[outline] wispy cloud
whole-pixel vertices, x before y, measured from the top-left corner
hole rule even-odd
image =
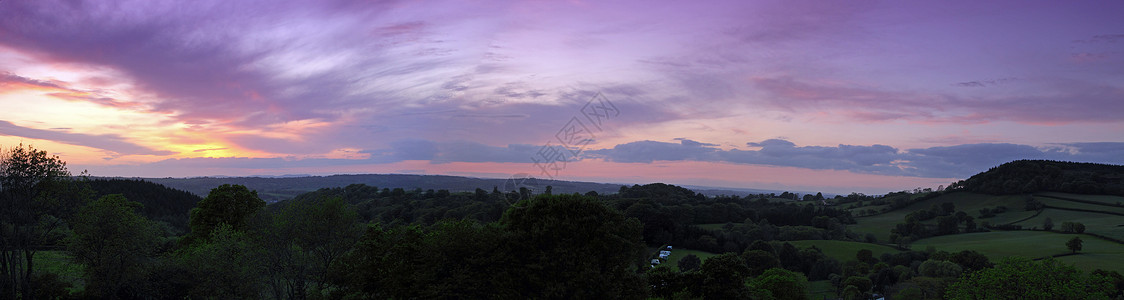
[[[1072,85],[1034,95],[977,96],[971,97],[940,93],[926,93],[895,91],[847,84],[819,84],[785,77],[781,78],[758,78],[753,81],[755,86],[769,93],[770,97],[766,100],[769,105],[795,112],[824,111],[843,116],[848,120],[864,122],[882,122],[900,120],[939,123],[980,123],[1010,121],[1032,124],[1049,123],[1102,123],[1120,121],[1111,111],[1124,111],[1124,92],[1124,88],[1111,85],[1071,83]],[[975,81],[962,83],[957,85],[979,87],[1008,82],[1001,79],[984,83]]]
[[[76,133],[72,133],[60,130],[47,130],[35,129],[16,125],[7,121],[0,120],[0,135],[5,135],[23,137],[27,138],[49,140],[69,144],[94,148],[112,152],[121,155],[156,155],[161,156],[174,154],[174,152],[168,151],[154,150],[147,147],[131,143],[120,137],[115,135],[92,135]]]
[[[505,2],[302,0],[279,3],[264,1],[40,1],[0,1],[0,117],[3,133],[88,146],[116,153],[170,156],[152,167],[166,169],[213,164],[268,170],[271,164],[306,168],[418,162],[434,166],[525,163],[596,92],[608,96],[623,112],[590,146],[590,161],[640,165],[671,161],[743,166],[773,166],[899,176],[958,177],[1007,159],[1039,157],[1114,162],[1124,106],[1124,42],[1110,28],[1124,28],[1119,3],[1069,3],[1061,5],[955,2],[902,4],[893,2],[850,3],[733,1],[652,4],[647,1],[509,1]],[[67,105],[66,114],[46,114],[23,103]],[[91,103],[113,116],[87,121]],[[128,159],[141,165],[161,158]],[[1074,144],[1070,141],[1102,141],[1108,144]],[[968,159],[973,150],[987,152]]]

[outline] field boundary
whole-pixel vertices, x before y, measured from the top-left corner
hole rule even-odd
[[[1120,206],[1098,201],[1087,200],[1072,198],[1058,196],[1039,194],[1031,194],[1035,197],[1040,197],[1057,199],[1067,201],[1082,203],[1102,206],[1113,207],[1119,208]]]
[[[1107,214],[1111,215],[1124,216],[1124,213],[1121,213],[1104,211],[1085,209],[1075,208],[1071,208],[1059,207],[1047,205],[1043,205],[1043,208],[1074,211],[1082,212]]]
[[[1023,218],[1015,221],[1003,224],[1000,224],[1000,226],[1004,226],[1013,225],[1016,223],[1023,222],[1034,218],[1040,215],[1045,209],[1040,209],[1036,211],[1036,213],[1028,217]]]

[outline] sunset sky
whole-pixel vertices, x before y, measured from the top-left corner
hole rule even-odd
[[[875,193],[944,185],[1014,159],[1047,159],[1123,164],[1124,152],[1124,2],[1118,1],[533,1],[163,1],[157,0],[113,1],[0,0],[0,145],[6,148],[23,143],[61,156],[73,171],[99,176],[167,177],[361,173],[439,174],[503,178],[519,173],[559,179],[622,183],[666,183],[785,190]],[[574,142],[566,162],[544,163],[545,154],[556,153],[564,135]],[[572,128],[585,128],[591,139],[574,139]],[[587,103],[606,114],[590,118]]]

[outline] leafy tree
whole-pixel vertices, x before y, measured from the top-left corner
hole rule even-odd
[[[647,277],[647,281],[650,287],[652,296],[668,299],[674,299],[676,293],[690,293],[687,287],[696,288],[701,284],[691,284],[690,280],[693,276],[697,278],[698,272],[691,272],[683,273],[677,272],[669,268],[654,268],[646,273]]]
[[[43,246],[55,245],[61,239],[60,230],[65,227],[65,222],[90,196],[90,192],[81,182],[70,180],[71,174],[66,168],[66,163],[57,156],[51,156],[44,151],[20,144],[0,153],[0,273],[5,279],[0,291],[5,298],[13,298],[35,299],[32,279],[35,273],[34,256]]]
[[[559,195],[541,195],[532,200],[517,203],[507,210],[499,222],[510,235],[510,242],[517,254],[511,263],[535,267],[524,269],[521,275],[523,293],[528,296],[551,298],[629,298],[643,295],[644,285],[637,272],[640,267],[645,265],[645,253],[641,238],[642,226],[638,220],[629,218],[593,198],[577,195],[563,194]]]
[[[961,266],[961,267],[965,273],[973,272],[994,266],[987,257],[981,253],[973,250],[965,250],[955,254],[951,257],[951,261]]]
[[[1105,278],[1098,276],[1086,276],[1070,265],[1064,265],[1053,259],[1047,259],[1040,262],[1035,262],[1025,258],[1011,257],[1003,260],[993,268],[986,269],[963,276],[949,287],[946,296],[950,299],[1107,299],[1112,290],[1111,284]]]
[[[976,231],[977,227],[977,225],[972,217],[971,218],[970,216],[965,219],[964,224],[965,222],[965,227],[964,232],[972,232]]]
[[[1080,238],[1075,236],[1075,237],[1066,242],[1066,245],[1068,249],[1072,251],[1072,253],[1076,253],[1082,249],[1083,242]]]
[[[708,299],[742,299],[749,298],[751,294],[746,285],[746,279],[749,278],[749,269],[741,258],[737,255],[733,253],[725,253],[707,259],[700,268],[700,272],[703,276],[703,280],[701,290],[701,297]]]
[[[428,227],[418,225],[398,226],[385,229],[378,225],[369,227],[354,249],[342,258],[338,271],[332,272],[343,296],[362,299],[409,298],[520,298],[517,271],[529,267],[510,260],[521,254],[513,252],[505,238],[506,234],[498,224],[482,225],[470,220],[457,221],[443,221]]]
[[[918,268],[918,273],[923,276],[942,278],[954,278],[958,276],[962,273],[962,267],[955,263],[949,261],[929,259],[922,263]]]
[[[89,295],[99,298],[113,299],[130,294],[125,288],[139,285],[145,281],[145,269],[155,251],[158,236],[155,224],[136,213],[139,203],[126,200],[122,195],[116,194],[102,197],[86,206],[77,216],[72,226],[74,234],[68,240],[69,250],[78,262],[83,264],[87,282],[86,290]]]
[[[893,299],[914,300],[920,300],[924,299],[921,289],[914,287],[911,287],[903,289],[894,295]]]
[[[955,234],[959,232],[958,223],[959,225],[960,220],[954,216],[943,216],[937,218],[938,227],[937,232],[938,235],[944,235]]]
[[[1044,219],[1043,225],[1043,229],[1047,231],[1053,230],[1054,224],[1051,218],[1048,217]]]
[[[695,270],[699,268],[702,263],[701,259],[699,259],[695,254],[689,254],[678,261],[678,267],[681,272],[686,272]]]
[[[772,253],[761,250],[748,250],[741,255],[749,270],[748,276],[758,276],[762,274],[767,270],[773,268],[780,268],[781,266],[780,262],[776,256]]]
[[[265,206],[265,202],[259,197],[256,191],[251,191],[244,186],[225,184],[211,190],[207,197],[200,201],[197,207],[192,209],[190,213],[190,225],[192,238],[205,238],[210,236],[212,231],[222,224],[230,225],[231,230],[244,231],[251,216],[256,213]]]
[[[847,285],[844,289],[842,293],[843,299],[848,300],[857,300],[866,299],[866,293],[862,291],[859,287],[852,285]]]
[[[874,293],[875,292],[881,293],[885,291],[886,287],[894,285],[899,281],[900,277],[898,272],[891,268],[887,267],[878,270],[868,278],[872,279]],[[885,264],[884,262],[879,264]]]
[[[809,285],[808,280],[803,274],[779,268],[772,268],[767,270],[762,274],[754,278],[750,281],[750,286],[755,289],[767,291],[770,296],[774,299],[780,300],[797,299],[806,299]]]
[[[873,252],[871,250],[867,249],[860,249],[856,254],[856,259],[861,262],[863,262],[869,264],[873,264],[877,263],[877,258],[876,260],[873,256]]]
[[[1124,296],[1124,275],[1122,275],[1118,272],[1114,271],[1109,271],[1101,269],[1098,269],[1090,273],[1094,276],[1099,276],[1107,280],[1111,284],[1115,291],[1109,293],[1109,296],[1118,299],[1122,296]]]
[[[234,229],[233,225],[221,221],[210,233],[206,239],[199,240],[176,253],[176,260],[194,280],[187,292],[189,298],[209,299],[216,298],[236,298],[243,299],[260,298],[263,285],[264,273],[262,259],[264,253],[260,245],[253,242],[248,234]]]
[[[286,295],[291,298],[303,298],[306,284],[313,284],[316,291],[324,291],[329,281],[329,273],[336,268],[340,257],[350,250],[362,234],[362,228],[357,221],[358,215],[355,209],[344,201],[341,197],[324,198],[290,202],[278,213],[273,216],[267,247],[270,270],[271,274],[279,279],[271,282],[275,296]]]
[[[185,191],[174,189],[155,183],[138,179],[108,179],[96,178],[88,181],[89,187],[96,192],[97,197],[113,194],[122,194],[126,199],[140,203],[142,207],[137,212],[144,217],[155,222],[167,224],[172,235],[182,235],[189,232],[188,222],[190,210],[195,207],[203,198]]]

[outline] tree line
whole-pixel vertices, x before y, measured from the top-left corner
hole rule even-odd
[[[820,235],[853,238],[842,226],[853,222],[848,212],[829,207],[776,202],[754,197],[705,197],[680,187],[661,184],[625,187],[614,195],[530,193],[525,191],[478,190],[466,193],[378,188],[360,185],[322,190],[268,206],[256,192],[240,185],[218,185],[187,211],[186,233],[170,229],[173,223],[149,216],[176,216],[172,204],[161,204],[150,192],[99,194],[87,178],[70,176],[62,159],[22,145],[0,156],[1,243],[0,299],[83,298],[109,299],[222,298],[323,299],[417,298],[704,298],[805,299],[809,280],[829,279],[839,294],[860,298],[875,293],[918,293],[923,296],[971,298],[996,291],[960,284],[966,280],[992,280],[1036,265],[1014,260],[993,265],[979,253],[905,252],[875,257],[868,251],[857,253],[855,259],[839,262],[815,247],[798,249],[781,238]],[[683,271],[649,267],[647,248],[668,241],[712,245],[720,254]],[[1120,292],[1111,288],[1114,271],[1087,275],[1047,263],[1043,267],[1061,270],[1048,280],[1080,286],[1060,294],[1092,298]],[[63,248],[81,268],[84,287],[76,287],[35,265],[35,254]],[[702,224],[727,223],[722,230],[701,229]],[[940,206],[935,214],[946,214],[954,209]]]

